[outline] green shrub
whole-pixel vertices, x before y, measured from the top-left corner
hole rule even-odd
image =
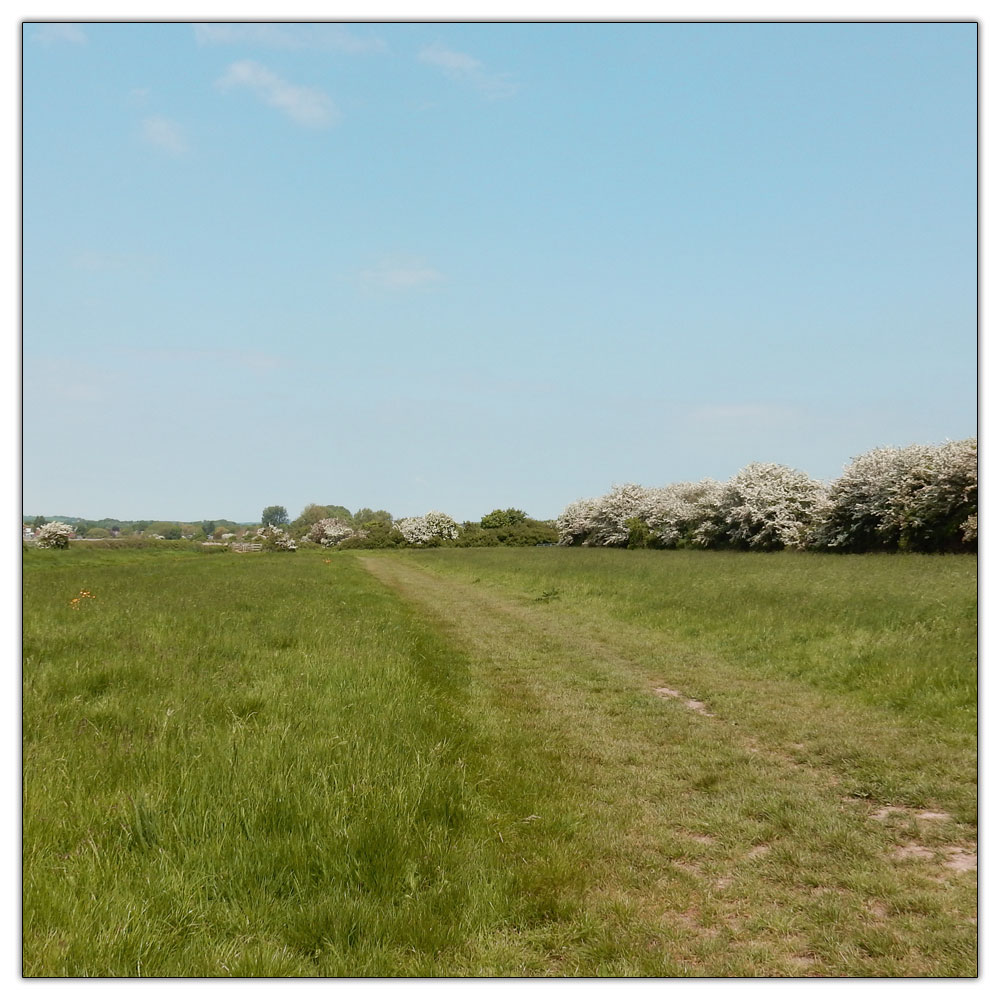
[[[486,515],[480,520],[480,526],[485,529],[509,527],[526,521],[527,516],[524,511],[512,508],[506,509],[497,509]]]
[[[641,518],[635,517],[627,520],[626,525],[628,529],[628,539],[626,545],[627,549],[641,549],[653,547],[655,536],[647,524]]]

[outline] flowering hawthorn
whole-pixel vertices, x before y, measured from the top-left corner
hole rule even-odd
[[[978,537],[978,452],[975,438],[936,446],[912,445],[905,448],[877,448],[855,459],[829,488],[802,472],[774,463],[752,463],[724,484],[708,480],[649,489],[632,484],[616,487],[603,497],[573,501],[556,520],[560,545],[689,545],[768,549],[813,547],[858,552],[881,548],[938,551],[974,546]]]
[[[68,548],[70,538],[74,530],[70,525],[57,521],[53,521],[45,524],[40,527],[35,537],[36,545],[41,548],[56,548],[63,549]]]
[[[257,530],[253,540],[261,542],[265,549],[271,551],[296,551],[297,545],[288,533],[278,526],[267,524]]]
[[[750,463],[723,486],[718,501],[718,521],[723,537],[736,547],[769,550],[784,548],[805,548],[811,539],[813,530],[822,519],[826,503],[826,487],[803,472],[775,463]]]
[[[641,546],[646,532],[653,543],[664,547],[730,545],[746,548],[804,547],[814,524],[821,515],[825,499],[824,487],[804,474],[777,464],[752,464],[724,484],[709,479],[696,483],[677,483],[653,490],[632,484],[616,487],[604,497],[573,502],[556,520],[562,545],[622,546],[632,543],[637,534]]]
[[[851,551],[864,551],[880,548],[908,548],[923,551],[935,551],[977,541],[978,457],[976,438],[937,446],[913,445],[902,448],[880,447],[855,458],[830,488],[830,505],[817,539],[823,547]]]
[[[649,491],[635,484],[626,484],[612,488],[611,492],[600,498],[591,518],[590,531],[584,544],[589,545],[616,546],[624,545],[629,541],[630,523],[639,518],[648,500]]]
[[[559,534],[559,545],[587,544],[588,540],[595,525],[600,503],[600,498],[577,500],[569,504],[566,508],[556,519],[555,525]]]
[[[660,545],[671,549],[680,545],[709,546],[718,540],[721,532],[718,514],[723,485],[709,478],[696,483],[684,482],[649,490],[640,516]]]
[[[307,541],[315,542],[328,547],[333,546],[357,533],[353,526],[338,518],[323,518],[312,525],[306,536]]]
[[[395,526],[400,532],[407,543],[413,545],[427,544],[436,540],[452,540],[458,537],[459,531],[457,523],[448,515],[438,511],[431,511],[423,516],[403,518],[395,522]]]

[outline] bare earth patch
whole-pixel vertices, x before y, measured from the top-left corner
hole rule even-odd
[[[946,850],[950,856],[944,863],[947,868],[960,872],[977,870],[978,860],[978,854],[974,851],[959,847],[948,847]]]
[[[714,714],[708,711],[704,703],[695,699],[687,698],[679,691],[666,687],[659,687],[654,689],[654,693],[660,697],[681,700],[687,708],[700,714],[707,717],[714,717]]]
[[[978,855],[976,851],[966,847],[956,846],[947,846],[942,849],[946,856],[942,862],[944,868],[958,872],[977,871]],[[913,859],[933,861],[940,860],[940,853],[918,844],[911,843],[899,846],[895,849],[892,856],[896,860],[909,860]]]
[[[915,809],[903,806],[889,805],[880,808],[871,813],[871,818],[880,821],[885,821],[894,816],[902,816],[918,820],[932,822],[940,822],[949,821],[954,818],[948,813],[935,811],[919,811]]]

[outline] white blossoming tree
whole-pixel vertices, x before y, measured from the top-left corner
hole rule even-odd
[[[399,530],[407,544],[414,545],[438,544],[444,540],[452,540],[458,538],[459,530],[457,523],[448,515],[438,511],[431,511],[423,516],[403,518],[395,522],[395,527]]]
[[[323,518],[312,525],[306,536],[308,541],[315,542],[328,547],[334,546],[357,533],[353,526],[338,518]]]
[[[626,546],[638,526],[644,519],[644,513],[648,507],[651,491],[635,484],[626,484],[614,487],[608,494],[598,498],[576,501],[568,506],[556,520],[556,527],[559,533],[559,545],[581,544],[585,546]]]
[[[625,484],[614,487],[609,493],[600,498],[592,520],[592,526],[589,536],[584,544],[606,546],[623,546],[628,544],[632,528],[636,521],[640,520],[649,498],[649,490],[635,484]]]
[[[718,499],[718,524],[722,535],[728,543],[740,548],[771,550],[783,548],[806,548],[823,516],[827,502],[825,486],[804,473],[786,466],[772,463],[750,463],[723,486]]]
[[[598,498],[576,500],[568,505],[565,509],[556,519],[555,525],[559,536],[558,544],[563,545],[585,544],[595,525],[600,502]]]
[[[35,536],[36,546],[42,548],[53,548],[64,549],[69,547],[69,540],[74,531],[70,525],[57,521],[53,521],[44,524],[39,528]]]
[[[969,516],[960,526],[962,530],[962,541],[971,544],[976,544],[978,541],[978,513]]]
[[[923,551],[937,551],[975,542],[977,534],[978,455],[976,438],[937,446],[913,445],[901,448],[876,448],[854,459],[830,489],[830,504],[818,540],[823,547],[848,551],[868,551],[881,548],[907,548]]]
[[[751,463],[727,482],[677,483],[653,490],[632,484],[616,487],[603,497],[573,501],[556,520],[560,545],[652,547],[717,546],[764,550],[813,547],[857,552],[897,548],[933,552],[973,548],[978,540],[978,452],[975,438],[936,446],[875,449],[855,459],[829,488],[800,471],[774,463]]]
[[[900,518],[900,547],[920,551],[941,551],[958,547],[961,542],[975,542],[978,531],[978,450],[976,438],[953,442],[947,442],[933,449],[928,461],[918,467],[912,465],[903,484],[904,505]]]
[[[724,485],[709,478],[696,483],[684,482],[649,490],[640,516],[660,546],[668,548],[683,546],[707,547],[718,541],[722,531],[719,515],[719,507]]]
[[[296,551],[296,543],[289,534],[277,525],[267,524],[259,528],[253,538],[254,542],[260,542],[265,550],[272,551]]]

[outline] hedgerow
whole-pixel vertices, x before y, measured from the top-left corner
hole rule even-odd
[[[560,544],[629,547],[703,547],[757,550],[800,549],[857,552],[881,550],[933,552],[973,550],[978,540],[978,456],[975,438],[936,446],[914,445],[903,448],[877,448],[852,460],[840,477],[827,486],[798,470],[772,463],[751,463],[726,482],[677,483],[651,489],[634,484],[618,485],[602,497],[573,501],[555,521]]]

